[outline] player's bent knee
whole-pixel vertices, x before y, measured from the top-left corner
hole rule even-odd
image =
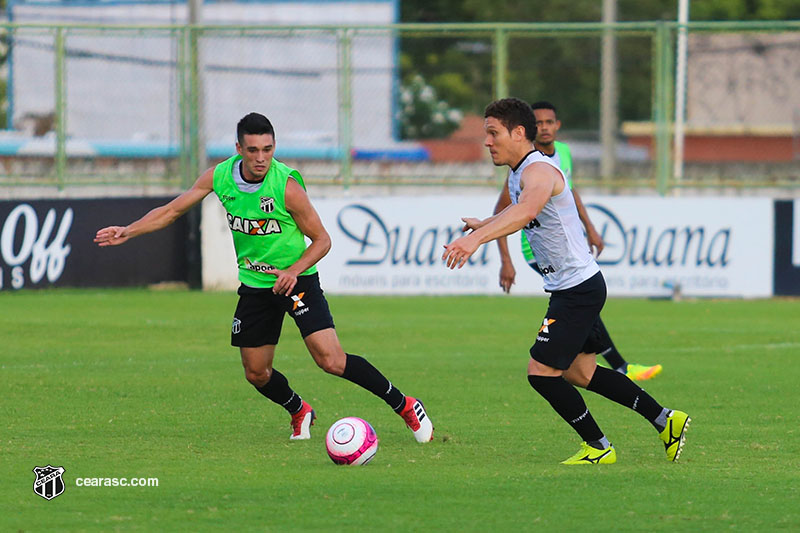
[[[271,377],[271,370],[267,369],[258,371],[251,369],[245,368],[245,376],[248,382],[257,387],[262,387],[270,381]]]
[[[568,370],[563,375],[566,380],[573,385],[578,387],[585,388],[587,387],[591,377],[587,377],[584,373],[576,371]]]
[[[585,389],[591,381],[596,368],[595,354],[580,353],[573,363],[564,373],[565,379],[574,385]]]
[[[544,364],[532,358],[529,361],[527,372],[529,376],[556,377],[563,375],[563,371]]]
[[[316,365],[327,373],[339,376],[343,374],[345,367],[344,361],[340,361],[338,357],[320,357],[316,358],[315,357]]]

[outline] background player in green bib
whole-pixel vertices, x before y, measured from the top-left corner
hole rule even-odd
[[[572,190],[579,216],[584,228],[590,249],[595,256],[599,256],[604,247],[603,239],[596,230],[578,193],[572,186],[572,160],[569,146],[565,143],[555,140],[561,124],[557,117],[555,106],[548,101],[539,101],[531,105],[536,119],[537,132],[534,143],[535,149],[552,158],[564,173],[568,184]],[[631,380],[646,380],[656,376],[663,369],[660,364],[650,366],[627,362],[616,348],[602,320],[598,320],[595,332],[598,344],[606,348],[600,353],[611,367],[619,372],[626,374]],[[500,285],[507,294],[514,283],[516,273],[509,253],[506,238],[497,239],[501,257]],[[520,232],[522,252],[527,262],[537,273],[541,273],[529,243],[523,232]],[[501,194],[495,207],[494,214],[498,213],[511,203],[506,189]]]
[[[402,417],[418,442],[423,443],[433,439],[433,426],[420,400],[403,394],[363,357],[343,352],[320,283],[315,265],[330,250],[331,240],[308,196],[300,173],[273,158],[275,147],[274,129],[267,117],[251,112],[240,120],[237,127],[236,155],[205,171],[191,188],[167,204],[154,209],[128,226],[109,226],[98,231],[94,240],[100,246],[119,245],[136,236],[156,231],[169,225],[213,191],[225,208],[236,251],[240,282],[239,299],[231,330],[231,344],[239,347],[246,378],[262,395],[283,407],[291,416],[292,440],[308,439],[316,413],[289,385],[287,378],[272,366],[285,313],[289,313],[295,321],[310,353],[319,367],[331,374],[345,378],[378,396]]]

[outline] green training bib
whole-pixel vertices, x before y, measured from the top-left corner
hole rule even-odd
[[[259,288],[271,288],[278,277],[264,272],[270,269],[286,269],[299,259],[307,247],[305,237],[285,207],[285,191],[288,178],[294,179],[305,189],[304,182],[299,172],[272,158],[269,170],[258,190],[251,192],[243,192],[234,180],[234,173],[239,173],[239,161],[243,158],[237,155],[220,163],[215,167],[213,177],[213,189],[226,211],[227,222],[232,234],[237,259],[240,281],[247,286]],[[300,275],[314,274],[318,270],[313,266]]]

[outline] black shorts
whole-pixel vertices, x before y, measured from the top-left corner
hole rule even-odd
[[[598,317],[584,346],[580,353],[595,353],[599,354],[604,352],[613,346],[613,344],[602,320]],[[541,276],[542,273],[536,261],[528,263],[531,268]]]
[[[262,289],[241,285],[238,290],[239,299],[233,320],[231,331],[231,345],[239,347],[252,347],[277,344],[280,336],[284,316],[287,312],[294,318],[303,338],[317,331],[334,327],[334,323],[316,273],[297,277],[297,282],[290,296],[278,295],[272,292],[272,288]]]
[[[567,370],[579,353],[596,353],[596,336],[594,331],[606,298],[606,286],[602,273],[599,272],[592,277],[578,285],[569,289],[552,292],[545,317],[538,331],[536,341],[530,350],[531,357],[542,364],[561,370]]]

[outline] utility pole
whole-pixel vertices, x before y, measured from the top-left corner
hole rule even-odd
[[[675,88],[675,115],[673,174],[676,184],[680,183],[683,177],[684,167],[685,121],[686,95],[687,86],[686,82],[687,74],[688,38],[689,0],[679,0],[678,25],[677,52]]]
[[[189,48],[190,66],[189,64],[190,79],[188,84],[190,116],[190,148],[191,152],[189,170],[195,180],[206,168],[207,161],[204,130],[203,65],[198,27],[202,22],[202,0],[188,0]],[[202,248],[200,228],[202,217],[202,205],[196,206],[187,213],[187,238],[186,247],[187,269],[187,279],[190,289],[202,289]]]
[[[617,0],[603,0],[602,22],[606,25],[603,31],[601,61],[601,98],[600,121],[600,132],[602,151],[600,172],[603,179],[610,179],[614,177],[616,160],[616,139],[618,126],[617,77],[617,62],[616,37],[610,25],[616,22],[617,16]]]
[[[206,167],[207,163],[204,128],[204,65],[201,50],[199,30],[190,30],[190,53],[191,63],[190,67],[191,77],[189,89],[192,93],[191,99],[193,120],[192,125],[194,142],[192,148],[195,152],[195,174],[199,175]],[[195,28],[203,23],[202,11],[203,7],[203,0],[188,0],[188,22],[190,26]]]

